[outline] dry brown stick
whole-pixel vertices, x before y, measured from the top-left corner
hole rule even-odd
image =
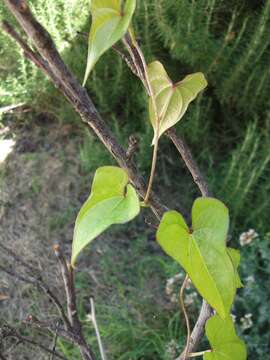
[[[7,360],[7,359],[2,353],[0,349],[0,351],[0,360]]]
[[[5,324],[1,329],[1,338],[3,339],[11,337],[18,339],[20,342],[27,343],[36,347],[38,347],[45,352],[46,352],[50,354],[54,354],[54,356],[58,358],[63,360],[67,360],[68,359],[57,352],[52,350],[30,338],[26,337],[20,335],[17,330],[9,325]]]
[[[191,152],[185,141],[180,137],[176,134],[176,132],[174,128],[169,128],[171,129],[167,130],[166,134],[170,139],[173,143],[180,154],[185,164],[190,172],[192,176],[194,181],[200,190],[201,194],[204,196],[210,196],[212,195],[207,183],[196,162],[193,157]]]
[[[59,323],[57,323],[57,327],[55,332],[54,335],[52,345],[51,351],[52,349],[53,353],[53,355],[52,353],[49,357],[49,360],[53,360],[55,359],[54,352],[56,351],[57,342],[58,338],[58,331]]]
[[[29,315],[25,321],[23,323],[28,326],[32,328],[42,330],[42,331],[46,330],[54,334],[57,332],[58,335],[67,341],[77,346],[80,341],[79,337],[72,332],[71,330],[67,330],[61,327],[51,323],[45,322],[43,322],[37,319],[30,315]]]
[[[7,247],[1,243],[0,242],[0,247],[8,256],[12,257],[15,261],[23,266],[30,271],[31,276],[32,275],[36,273],[40,275],[40,274],[39,270],[30,265],[29,263],[25,261],[19,256],[11,249]]]
[[[54,250],[55,254],[59,262],[63,280],[66,294],[67,304],[67,308],[69,320],[71,324],[71,329],[73,334],[76,335],[79,340],[77,344],[78,344],[82,356],[84,360],[95,360],[96,358],[90,347],[88,346],[83,334],[80,321],[78,317],[77,311],[76,300],[76,295],[74,286],[73,269],[67,262],[63,254],[59,245],[55,245]]]
[[[11,269],[7,268],[7,266],[0,266],[0,270],[15,278],[19,280],[30,284],[42,290],[49,298],[56,307],[62,320],[64,324],[66,329],[69,329],[71,325],[70,324],[67,318],[63,307],[58,299],[51,290],[48,286],[43,280],[39,270],[33,267],[27,263],[10,249],[6,247],[2,244],[0,244],[0,247],[10,256],[17,262],[24,266],[26,270],[30,271],[30,274],[27,274],[27,277]],[[37,274],[37,276],[34,275]]]
[[[73,272],[69,267],[59,247],[55,247],[55,252],[60,264],[65,287],[68,309],[69,319],[67,319],[63,308],[56,296],[51,292],[46,283],[44,283],[41,276],[38,271],[26,263],[17,255],[6,247],[2,246],[5,251],[18,262],[24,266],[27,270],[31,269],[31,275],[22,275],[11,269],[6,266],[0,265],[0,270],[17,279],[25,282],[37,287],[45,292],[47,296],[51,299],[58,309],[65,326],[65,329],[61,329],[58,325],[54,330],[52,326],[47,324],[45,328],[55,333],[57,333],[73,343],[79,347],[84,360],[95,360],[95,357],[85,340],[82,332],[81,325],[77,315],[76,306],[76,301],[74,285]],[[44,328],[39,321],[37,321],[30,315],[25,323],[28,324],[35,325],[40,328]],[[34,278],[37,271],[38,273],[38,278]],[[50,354],[56,354],[52,351],[49,351]]]
[[[62,253],[59,245],[55,245],[54,247],[54,251],[60,265],[60,267],[64,284],[65,292],[66,292],[67,306],[68,317],[72,327],[79,333],[81,331],[81,327],[77,314],[76,299],[73,284],[73,274],[72,269],[67,263],[67,262]]]

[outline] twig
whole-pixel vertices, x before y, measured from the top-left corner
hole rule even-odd
[[[158,147],[159,141],[159,136],[160,120],[157,108],[156,100],[154,94],[148,75],[146,61],[142,52],[136,40],[133,41],[129,31],[124,38],[124,42],[128,50],[136,68],[141,70],[138,71],[138,75],[142,82],[147,92],[151,99],[154,112],[155,119],[157,126],[156,133],[155,131],[154,146],[152,160],[151,171],[148,183],[146,194],[143,202],[147,205],[148,204],[152,188],[155,172],[157,160]]]
[[[87,344],[82,331],[81,324],[78,317],[76,303],[76,296],[74,286],[73,270],[72,265],[68,264],[63,254],[59,245],[54,245],[54,251],[57,258],[60,266],[66,294],[68,315],[70,323],[72,328],[72,332],[78,339],[77,345],[79,346],[81,354],[84,360],[96,360],[95,356],[91,349]]]
[[[144,218],[145,223],[150,227],[156,230],[157,230],[159,225],[154,223],[149,219],[148,218]]]
[[[191,152],[185,141],[181,137],[177,136],[174,128],[170,128],[166,133],[177,149],[190,172],[192,176],[194,181],[200,190],[202,195],[205,196],[212,196],[211,192],[208,186],[206,181],[193,157]]]
[[[22,38],[7,21],[3,21],[1,26],[4,31],[12,38],[17,42],[22,49],[24,53],[24,56],[31,61],[39,68],[45,72],[48,76],[53,77],[53,75],[48,65],[39,54],[35,53]],[[58,83],[57,81],[57,86],[59,86]]]
[[[56,324],[57,327],[53,338],[52,349],[50,349],[54,352],[55,352],[57,344],[58,336],[58,331],[59,323],[57,323],[57,326]],[[49,356],[49,360],[54,360],[55,356],[54,358],[54,354],[52,354]]]
[[[43,345],[27,337],[24,337],[19,334],[16,329],[13,328],[9,325],[4,325],[4,330],[2,327],[1,331],[1,335],[3,339],[10,337],[14,337],[22,342],[27,343],[34,346],[38,347],[45,352],[52,354],[56,357],[63,360],[67,360],[67,359],[57,352],[50,349],[49,349]]]
[[[24,266],[29,272],[30,270],[31,275],[28,274],[28,277],[22,275],[15,271],[4,266],[0,265],[0,270],[15,278],[19,280],[30,284],[42,290],[46,294],[56,307],[67,330],[70,328],[70,324],[65,314],[65,312],[60,302],[48,286],[43,280],[39,270],[34,268],[26,262],[19,256],[10,249],[1,244],[0,243],[0,247],[10,256],[17,262]],[[35,274],[38,274],[36,278]]]
[[[87,344],[83,335],[80,322],[77,315],[73,273],[73,269],[69,267],[58,245],[54,247],[55,253],[59,261],[65,288],[68,307],[68,311],[69,319],[66,318],[65,312],[61,304],[57,298],[42,279],[41,275],[37,278],[34,277],[37,270],[26,263],[18,256],[14,252],[7,248],[2,246],[3,249],[18,262],[28,269],[32,269],[32,274],[27,276],[22,275],[11,269],[6,266],[0,265],[0,270],[17,279],[25,282],[37,287],[39,289],[43,290],[47,296],[51,299],[56,306],[60,314],[65,326],[65,330],[60,328],[59,324],[55,327],[50,324],[46,324],[39,321],[30,316],[29,315],[25,324],[34,326],[41,329],[46,329],[54,333],[56,338],[56,334],[61,336],[79,347],[82,356],[84,360],[94,360],[96,359],[92,351]],[[49,354],[57,356],[55,351],[49,350]],[[19,337],[16,338],[26,341],[25,338]]]
[[[132,134],[129,138],[128,143],[128,148],[126,152],[127,158],[130,159],[133,157],[138,148],[138,139],[133,135]]]
[[[134,75],[140,78],[140,74],[139,74],[137,69],[133,62],[134,61],[125,54],[125,53],[120,50],[118,46],[114,45],[113,47],[112,45],[113,50],[124,60],[128,67]]]
[[[96,318],[95,310],[94,299],[92,298],[90,298],[91,310],[91,314],[88,315],[88,317],[92,322],[94,326],[96,335],[98,342],[101,358],[103,360],[107,360],[107,358],[102,341],[99,330]]]
[[[17,111],[25,109],[26,105],[25,103],[18,103],[20,104],[16,104],[4,106],[0,108],[0,114],[10,113],[17,112]]]
[[[0,243],[0,248],[10,256],[17,262],[23,266],[30,271],[31,274],[38,273],[40,277],[40,273],[39,270],[30,265],[29,263],[25,261],[19,256],[11,249],[7,247]]]
[[[208,303],[204,300],[203,301],[199,316],[193,329],[191,334],[190,345],[189,350],[193,352],[195,348],[196,350],[204,334],[204,330],[206,321],[210,318],[212,314],[212,310]],[[184,354],[183,352],[180,356],[175,359],[176,360],[183,360],[184,358]]]
[[[17,279],[18,280],[31,284],[35,286],[37,286],[37,284],[36,280],[33,280],[17,273],[14,271],[5,267],[5,266],[0,265],[0,270]]]
[[[1,351],[0,352],[0,359],[3,360],[7,360],[7,358],[3,355]]]
[[[77,345],[80,341],[79,337],[77,335],[73,334],[72,330],[68,330],[68,331],[54,324],[48,323],[43,322],[29,315],[25,321],[24,320],[24,324],[33,328],[42,330],[46,330],[54,334],[57,332],[58,336],[59,336],[72,343],[72,344]]]
[[[185,347],[183,360],[186,360],[189,352],[190,339],[191,335],[190,324],[184,301],[184,292],[188,282],[189,277],[186,275],[180,291],[180,295],[179,299],[181,308],[184,314],[185,319],[186,323],[187,333],[186,347]]]
[[[75,293],[73,285],[73,273],[72,269],[67,263],[62,253],[59,245],[55,245],[54,248],[54,252],[58,260],[60,267],[64,284],[65,292],[66,292],[67,306],[68,315],[69,321],[74,329],[79,332],[81,331],[81,326],[77,316],[76,304],[76,300]]]

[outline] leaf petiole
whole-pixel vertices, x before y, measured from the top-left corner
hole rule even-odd
[[[199,357],[197,356],[202,356],[206,353],[209,353],[213,351],[211,350],[207,350],[203,351],[194,353],[190,353],[188,354],[188,358]]]
[[[187,335],[186,346],[184,352],[184,360],[186,360],[188,357],[191,335],[190,323],[188,315],[186,309],[184,301],[184,292],[188,282],[189,277],[187,273],[181,288],[180,293],[179,299],[181,308],[184,314],[185,320],[186,321]]]
[[[147,206],[149,199],[153,183],[155,172],[157,160],[158,146],[158,133],[155,139],[153,153],[152,162],[151,171],[149,179],[148,186],[145,197],[144,202]]]

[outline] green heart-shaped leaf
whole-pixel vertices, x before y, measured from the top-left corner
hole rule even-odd
[[[154,129],[154,139],[158,138],[167,130],[178,122],[184,115],[190,102],[196,98],[199,92],[203,90],[207,85],[207,81],[202,73],[195,73],[187,76],[181,81],[177,83],[172,82],[162,64],[158,61],[154,61],[148,65],[148,76],[154,99],[156,106],[156,113],[153,104],[153,99],[150,98],[149,108],[150,120]]]
[[[241,281],[240,277],[238,273],[238,268],[240,264],[240,253],[238,250],[231,248],[227,248],[227,251],[231,259],[234,269],[235,273],[236,283],[237,288],[239,288],[243,287],[243,285]]]
[[[208,352],[204,354],[203,359],[206,360],[247,360],[247,353],[245,344],[236,334],[233,322],[230,316],[224,320],[217,315],[215,315],[208,320],[206,324],[206,334],[212,347],[212,352]]]
[[[157,234],[157,240],[166,253],[182,265],[199,292],[206,300],[218,313],[223,319],[228,315],[235,295],[236,287],[236,280],[234,268],[226,247],[226,239],[228,230],[229,222],[228,210],[222,202],[216,199],[203,197],[196,199],[193,205],[192,212],[192,229],[190,230],[181,215],[175,211],[170,211],[165,213],[159,226]]]
[[[122,7],[123,0],[92,0],[91,5],[92,23],[89,37],[88,48],[88,53],[87,66],[83,84],[84,86],[90,73],[99,58],[111,47],[124,36],[128,29],[136,6],[136,0],[126,0],[124,6]]]
[[[128,182],[128,177],[125,171],[120,168],[111,166],[106,166],[98,169],[95,174],[92,186],[91,194],[82,207],[77,217],[75,225],[72,249],[72,257],[71,262],[74,266],[77,257],[84,247],[106,229],[113,224],[122,224],[131,220],[139,214],[140,207],[139,199],[135,190]]]

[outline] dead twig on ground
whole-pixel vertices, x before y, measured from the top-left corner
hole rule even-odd
[[[57,335],[62,337],[76,346],[80,349],[81,355],[84,360],[96,360],[96,357],[84,338],[80,321],[77,314],[76,297],[74,286],[73,270],[66,260],[58,245],[54,247],[54,251],[59,263],[66,295],[67,311],[68,317],[61,303],[57,297],[44,281],[40,272],[31,265],[27,263],[11,250],[1,244],[0,247],[16,262],[23,266],[24,270],[24,275],[15,270],[12,266],[8,265],[4,266],[0,265],[0,270],[12,277],[20,281],[30,284],[38,289],[43,291],[57,308],[65,328],[61,327],[58,320],[57,324],[45,323],[40,321],[31,315],[28,316],[24,324],[39,329],[48,331],[54,334],[54,340]],[[1,334],[5,334],[5,336],[0,335],[2,340],[8,337],[12,336],[23,342],[27,342],[39,347],[53,356],[63,359],[66,359],[55,352],[55,344],[52,350],[32,340],[21,336],[18,331],[10,327],[1,328]],[[11,331],[6,332],[7,328]]]

